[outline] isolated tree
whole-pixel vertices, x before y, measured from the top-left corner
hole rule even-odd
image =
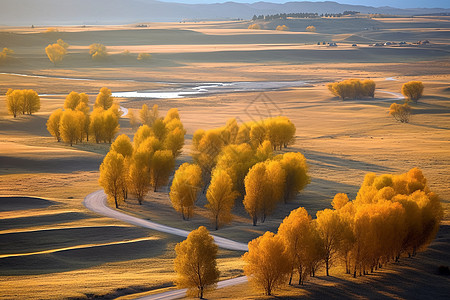
[[[291,272],[290,271],[289,285],[292,281],[293,273],[297,270],[299,277],[299,283],[301,285],[310,272],[310,261],[308,248],[312,248],[311,233],[311,217],[303,207],[293,210],[283,221],[279,226],[277,235],[281,238],[286,248],[286,254],[290,264]]]
[[[129,189],[136,197],[139,203],[141,205],[145,196],[149,192],[151,185],[151,178],[149,165],[152,154],[148,148],[142,147],[133,153],[132,157],[130,161],[129,170]]]
[[[129,137],[125,134],[120,134],[111,145],[111,150],[123,155],[125,157],[123,158],[131,157],[133,153],[133,146],[131,142]]]
[[[420,81],[411,81],[404,84],[403,85],[401,91],[404,96],[409,100],[413,100],[413,101],[417,102],[417,100],[421,98],[423,93],[424,87],[423,83]]]
[[[45,51],[50,61],[56,65],[60,63],[64,58],[67,53],[67,52],[66,48],[65,48],[60,45],[56,43],[54,44],[49,44],[45,49]]]
[[[21,114],[24,101],[24,96],[21,90],[15,90],[9,89],[6,94],[6,104],[9,114],[13,115],[14,118],[16,118],[18,114]]]
[[[201,169],[198,165],[194,164],[184,163],[178,169],[175,173],[170,190],[169,194],[172,205],[176,210],[182,214],[183,220],[189,219],[193,214],[193,210],[195,202],[197,199],[197,194],[201,187],[202,183],[201,173]]]
[[[105,59],[108,55],[106,47],[102,44],[96,43],[89,45],[89,53],[94,60],[100,60]]]
[[[53,136],[55,137],[58,142],[60,142],[61,138],[60,131],[60,122],[63,111],[62,109],[58,109],[53,112],[52,113],[46,123],[48,132]]]
[[[291,200],[301,191],[310,183],[310,178],[308,175],[308,168],[305,157],[300,153],[289,152],[282,155],[277,156],[276,159],[280,159],[280,163],[285,172],[286,176],[285,184],[284,199],[285,203]]]
[[[316,32],[316,27],[312,25],[310,25],[306,27],[306,31],[309,32]]]
[[[159,187],[167,184],[169,180],[169,177],[174,168],[175,164],[175,159],[172,153],[172,151],[168,150],[159,150],[154,152],[153,157],[151,161],[151,166],[150,170],[151,176],[151,183],[154,188],[155,193]]]
[[[393,116],[395,120],[396,120],[402,123],[408,123],[411,113],[411,108],[408,103],[401,104],[393,103],[392,103],[389,109],[389,115]]]
[[[96,98],[95,105],[94,103],[94,108],[102,107],[104,110],[108,110],[113,104],[113,100],[111,90],[105,87],[104,87],[100,89],[99,93]]]
[[[244,267],[244,272],[250,282],[260,289],[263,289],[266,295],[272,295],[273,290],[285,283],[291,270],[288,258],[285,251],[285,246],[282,239],[279,236],[267,231],[265,234],[249,242],[248,247],[249,251],[244,254],[242,258],[246,264]]]
[[[204,206],[210,211],[210,218],[212,222],[215,226],[215,230],[218,230],[221,225],[231,222],[232,216],[231,211],[234,205],[235,200],[239,194],[233,190],[233,183],[230,176],[225,171],[218,169],[213,173],[209,187],[207,191],[206,196],[208,203]]]
[[[329,276],[329,269],[334,257],[337,252],[339,248],[340,237],[341,231],[341,224],[340,220],[339,215],[335,210],[326,209],[321,211],[317,212],[317,228],[323,242],[324,254],[323,260],[324,260],[326,272],[326,275]]]
[[[69,143],[71,147],[75,141],[76,143],[79,137],[80,125],[77,118],[76,112],[72,110],[65,110],[62,114],[59,127],[61,137],[63,141]]]
[[[119,209],[119,205],[123,202],[124,198],[124,186],[126,185],[125,174],[125,161],[124,157],[120,154],[114,151],[109,151],[105,157],[100,167],[100,172],[99,183],[103,188],[105,192],[109,199],[114,200],[115,207]]]
[[[213,238],[204,226],[201,226],[197,229],[190,232],[185,241],[178,243],[175,247],[176,257],[174,261],[174,266],[177,277],[175,281],[178,288],[188,288],[187,295],[196,296],[202,299],[205,292],[208,289],[214,288],[219,279],[220,273],[218,269],[216,260],[218,247],[214,242]]]

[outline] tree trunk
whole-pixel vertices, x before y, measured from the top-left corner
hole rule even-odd
[[[325,258],[326,272],[326,276],[329,276],[329,258]]]
[[[257,217],[255,214],[253,217],[253,226],[256,226],[257,222]]]
[[[115,203],[115,207],[118,208],[119,208],[116,194],[114,197]]]
[[[218,219],[218,213],[215,217],[215,230],[218,230],[219,227],[218,224],[219,226],[218,222],[219,224]]]

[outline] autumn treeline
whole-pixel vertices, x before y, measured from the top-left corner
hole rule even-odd
[[[170,174],[172,173],[175,165],[175,159],[181,154],[181,150],[184,144],[184,136],[186,132],[180,120],[178,110],[175,108],[169,110],[164,118],[159,117],[158,107],[156,104],[150,113],[145,105],[141,111],[141,115],[144,125],[140,126],[134,136],[132,143],[127,135],[123,134],[119,136],[112,144],[110,150],[104,159],[100,167],[100,175],[99,182],[110,200],[114,202],[116,209],[128,196],[128,192],[134,195],[141,205],[145,196],[153,186],[155,192],[160,187],[168,184]]]
[[[96,143],[104,142],[111,143],[120,128],[119,123],[121,112],[118,104],[113,102],[111,90],[103,86],[96,98],[93,111],[90,113],[89,99],[88,95],[84,93],[71,92],[66,98],[64,104],[64,109],[57,109],[51,114],[47,122],[47,129],[51,135],[55,137],[58,142],[62,140],[72,145],[79,142],[88,141],[90,136],[94,139]]]
[[[277,117],[255,122],[250,122],[239,125],[235,119],[228,120],[225,126],[216,129],[204,130],[197,130],[193,136],[193,164],[184,163],[175,173],[170,192],[170,197],[173,207],[182,214],[183,219],[189,219],[193,214],[198,191],[203,188],[206,193],[207,202],[206,207],[210,212],[210,218],[216,229],[231,221],[231,211],[234,205],[236,198],[241,197],[246,210],[252,218],[255,226],[259,218],[263,222],[266,217],[271,214],[279,202],[286,202],[291,199],[309,183],[306,161],[302,153],[287,153],[283,155],[274,156],[273,149],[280,149],[293,142],[296,130],[294,125],[287,117]]]
[[[347,98],[352,99],[359,99],[365,97],[369,97],[374,98],[375,88],[376,86],[375,81],[371,80],[348,79],[341,81],[327,84],[327,87],[332,94],[344,100]]]
[[[35,112],[39,111],[40,107],[40,98],[36,91],[30,89],[18,90],[8,89],[6,96],[6,104],[9,114],[13,115],[14,118],[21,114],[28,114],[30,115]]]
[[[337,194],[332,202],[333,209],[327,209],[317,212],[316,219],[312,219],[305,209],[301,207],[293,211],[283,221],[276,234],[268,232],[249,243],[249,251],[242,257],[246,264],[244,270],[249,279],[270,295],[273,289],[281,285],[291,283],[294,273],[298,278],[299,285],[309,276],[314,276],[318,268],[324,266],[327,276],[332,265],[342,264],[347,272],[355,277],[365,275],[376,270],[391,261],[398,261],[402,255],[414,256],[416,252],[427,247],[436,235],[443,212],[438,196],[429,189],[426,179],[420,169],[415,168],[401,175],[383,175],[377,176],[373,173],[367,174],[354,200],[350,202],[346,194]]]

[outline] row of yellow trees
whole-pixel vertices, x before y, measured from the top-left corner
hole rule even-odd
[[[427,182],[420,169],[415,168],[401,175],[385,175],[377,176],[372,173],[367,174],[355,199],[350,202],[346,194],[337,194],[332,201],[333,209],[327,209],[317,212],[317,219],[312,219],[304,208],[298,208],[282,221],[277,234],[268,232],[249,243],[249,251],[242,257],[246,264],[244,270],[249,279],[262,289],[269,296],[274,288],[291,281],[294,273],[298,274],[300,285],[309,275],[313,275],[320,265],[324,265],[327,276],[331,266],[340,263],[344,264],[347,273],[356,277],[357,273],[361,276],[378,269],[390,261],[397,261],[402,254],[415,255],[416,251],[424,249],[436,235],[443,212],[438,196],[429,189]]]
[[[40,110],[40,98],[36,91],[30,89],[18,90],[8,89],[6,96],[6,106],[8,110],[9,114],[13,115],[14,118],[21,114],[28,114],[30,115]]]
[[[66,98],[64,104],[64,109],[57,109],[50,115],[46,125],[50,134],[55,137],[58,142],[62,140],[72,145],[79,142],[88,141],[90,135],[94,137],[96,143],[105,142],[111,143],[120,128],[119,123],[119,119],[121,114],[118,104],[113,102],[111,92],[108,88],[103,87],[97,96],[92,113],[90,111],[89,100],[89,96],[84,93],[71,92]]]
[[[116,208],[127,198],[129,190],[137,199],[140,205],[145,196],[149,191],[151,186],[156,190],[160,187],[167,184],[175,165],[175,159],[181,154],[181,150],[184,144],[184,140],[185,130],[180,120],[178,110],[174,108],[169,110],[165,118],[159,118],[156,107],[156,118],[151,127],[146,124],[141,126],[135,133],[132,144],[128,136],[123,134],[118,137],[111,146],[110,150],[104,159],[100,167],[100,175],[99,182],[110,200],[114,201]]]

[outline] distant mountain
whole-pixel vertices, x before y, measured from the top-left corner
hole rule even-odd
[[[289,2],[282,4],[266,2],[258,2],[250,4],[230,2],[211,4],[189,4],[166,2],[151,0],[0,0],[0,25],[41,25],[118,24],[140,22],[169,21],[179,21],[185,19],[210,20],[218,20],[242,18],[249,19],[254,15],[263,15],[281,13],[298,13],[303,12],[320,13],[341,13],[345,11],[358,11],[362,13],[373,13],[403,15],[412,15],[442,13],[450,13],[450,9],[431,8],[403,9],[388,7],[374,7],[358,5],[348,5],[330,1],[320,2]]]

